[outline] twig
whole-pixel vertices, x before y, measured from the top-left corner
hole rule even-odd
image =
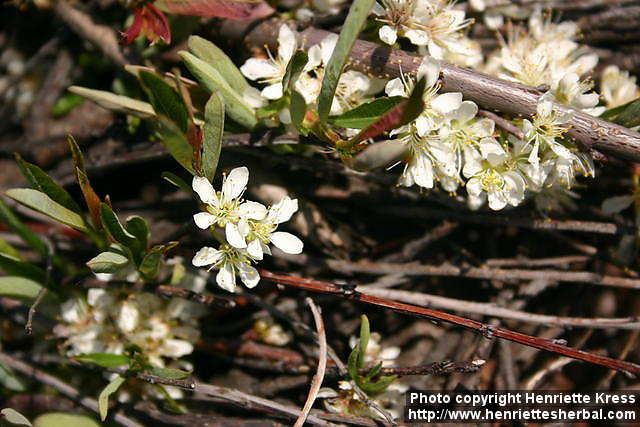
[[[373,288],[361,287],[362,292],[371,295],[411,303],[422,306],[451,310],[458,312],[521,321],[527,323],[558,326],[563,327],[576,327],[606,329],[623,329],[640,330],[640,319],[636,317],[616,318],[594,318],[564,317],[525,312],[494,305],[496,304],[461,300],[440,296],[410,291]]]
[[[33,331],[33,320],[38,306],[42,302],[48,291],[48,287],[50,286],[53,267],[53,259],[55,255],[55,248],[51,241],[42,235],[42,239],[45,243],[47,249],[46,256],[46,267],[45,278],[43,286],[38,293],[35,300],[28,310],[27,320],[25,326],[25,330],[28,335],[31,335]]]
[[[496,114],[486,110],[479,110],[478,115],[488,118],[495,122],[496,125],[501,128],[505,131],[517,137],[518,139],[523,140],[525,136],[523,131],[515,125],[511,121],[507,120]]]
[[[83,397],[79,391],[71,386],[68,382],[59,379],[26,363],[23,361],[13,357],[6,353],[0,352],[0,364],[8,367],[55,389],[63,395],[77,402],[84,407],[96,413],[99,412],[97,400],[87,397]],[[126,427],[142,427],[143,425],[121,413],[115,413],[113,416],[114,421]]]
[[[380,374],[383,375],[407,376],[418,375],[434,375],[438,376],[447,375],[454,373],[473,373],[478,371],[486,362],[480,358],[469,362],[459,362],[445,361],[435,362],[426,365],[407,367],[386,367],[381,369]]]
[[[571,255],[569,256],[565,256],[533,259],[529,258],[505,258],[503,259],[499,258],[489,259],[484,263],[489,267],[531,267],[554,266],[567,266],[573,263],[582,263],[587,262],[592,258],[584,255]]]
[[[264,280],[296,288],[335,296],[379,307],[390,309],[397,312],[417,317],[446,322],[482,333],[487,338],[501,338],[535,348],[552,352],[572,358],[630,374],[635,376],[640,375],[640,365],[603,356],[568,347],[556,341],[532,336],[500,327],[493,327],[481,322],[452,314],[440,311],[403,303],[358,292],[353,285],[341,286],[328,282],[311,279],[273,273],[262,268],[259,275]]]
[[[319,354],[317,371],[313,378],[307,399],[300,415],[295,422],[294,427],[302,427],[304,424],[317,396],[323,381],[325,373],[327,360],[327,347],[324,323],[321,316],[320,311],[311,298],[306,298],[306,301],[312,312],[317,331],[319,346]]]
[[[92,20],[90,16],[79,10],[74,7],[71,2],[63,0],[59,0],[54,3],[53,8],[56,14],[76,33],[90,42],[97,47],[108,57],[118,65],[122,66],[128,63],[121,51],[118,43],[118,39],[114,31],[109,27],[97,24]]]
[[[394,262],[409,261],[415,258],[418,253],[423,250],[432,243],[448,235],[458,227],[458,223],[445,220],[443,223],[429,230],[422,236],[405,244],[402,248],[400,252],[384,257],[383,260],[387,262]]]
[[[230,298],[221,296],[200,294],[185,288],[183,288],[167,285],[160,285],[155,288],[156,295],[166,298],[170,298],[175,297],[185,299],[197,303],[209,306],[216,306],[222,308],[232,308],[236,306],[236,302]]]

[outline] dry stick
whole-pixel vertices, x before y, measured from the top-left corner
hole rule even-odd
[[[99,411],[97,400],[87,397],[83,397],[79,391],[71,386],[66,382],[59,379],[20,360],[0,351],[0,364],[1,364],[24,375],[32,378],[55,389],[63,395],[77,402],[84,407],[96,413],[100,412]],[[115,413],[113,416],[114,421],[126,427],[141,427],[143,425],[121,413]]]
[[[313,378],[307,399],[300,415],[295,422],[294,427],[302,427],[304,424],[317,396],[323,381],[325,373],[327,360],[327,344],[324,324],[319,309],[310,297],[305,299],[312,312],[317,331],[319,346],[318,368],[316,373]]]
[[[616,318],[594,318],[564,317],[525,312],[497,306],[494,304],[460,300],[456,299],[422,293],[401,290],[377,289],[366,286],[361,288],[362,292],[368,295],[404,302],[409,302],[421,306],[450,310],[463,313],[480,315],[514,320],[536,324],[552,325],[562,327],[575,327],[605,329],[619,329],[640,330],[640,319],[636,317]]]
[[[90,42],[97,47],[108,57],[117,64],[122,66],[128,63],[120,49],[117,36],[111,28],[106,26],[97,24],[92,20],[90,16],[72,6],[72,3],[66,0],[56,0],[53,8],[56,14],[75,32],[80,36]]]
[[[160,285],[155,288],[156,294],[164,298],[171,298],[176,297],[209,306],[214,306],[222,308],[232,308],[236,306],[236,302],[230,298],[221,296],[200,294],[185,288],[182,288],[169,285]]]
[[[511,121],[504,118],[492,112],[485,110],[479,110],[478,115],[488,118],[494,122],[499,127],[505,131],[515,136],[520,139],[524,139],[525,137],[524,132]]]
[[[538,100],[542,94],[537,89],[499,79],[482,73],[442,62],[441,67],[442,88],[443,92],[461,92],[465,99],[473,101],[483,109],[513,116],[524,116],[529,117],[535,114]],[[619,158],[640,161],[640,134],[627,128],[606,121],[556,103],[553,107],[560,112],[573,112],[569,134],[580,144]],[[398,77],[401,72],[415,75],[423,58],[400,50],[396,50],[363,40],[357,40],[351,52],[348,65],[352,69],[371,75],[386,79]],[[252,27],[248,23],[242,28],[237,24],[223,26],[221,37],[236,41],[243,41],[251,48],[262,49],[264,45],[272,45],[276,42],[278,29],[283,22],[277,19],[270,19]],[[303,49],[318,44],[332,33],[324,30],[309,27],[300,34]]]
[[[544,258],[494,258],[486,260],[485,265],[489,267],[531,267],[554,266],[567,266],[573,263],[584,263],[590,261],[591,257],[583,255],[567,255],[569,256],[564,256]]]
[[[264,280],[314,292],[332,295],[366,304],[390,309],[397,312],[431,320],[439,320],[480,332],[487,338],[497,337],[539,349],[545,350],[572,358],[608,368],[618,370],[635,376],[640,375],[640,365],[607,357],[568,347],[555,341],[532,336],[500,327],[492,327],[481,322],[456,315],[361,293],[356,291],[354,286],[341,286],[328,282],[311,279],[273,273],[261,268],[260,275]]]
[[[53,268],[53,258],[55,254],[55,247],[51,241],[43,236],[43,240],[45,243],[47,249],[46,256],[46,269],[44,285],[38,293],[33,303],[28,310],[27,320],[25,326],[25,331],[29,336],[33,331],[33,321],[37,308],[43,300],[46,295],[47,295],[48,289],[51,283],[51,279]]]

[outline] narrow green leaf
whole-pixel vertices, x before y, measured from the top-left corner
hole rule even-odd
[[[318,100],[318,112],[321,122],[326,123],[328,117],[330,112],[334,96],[340,76],[353,46],[366,21],[368,15],[376,0],[355,0],[351,5],[348,15],[343,26],[333,53],[325,69],[321,91]]]
[[[42,288],[40,284],[28,278],[15,276],[4,276],[0,278],[0,296],[27,301],[31,301],[35,299]]]
[[[170,120],[160,115],[158,123],[158,132],[162,143],[170,154],[176,161],[193,175],[195,172],[193,166],[193,148],[187,139],[186,135]]]
[[[213,43],[198,36],[190,36],[188,40],[188,48],[194,55],[216,69],[234,91],[241,95],[249,88],[249,84],[238,68],[226,54]]]
[[[177,369],[170,368],[166,368],[152,367],[149,373],[156,376],[166,379],[171,380],[180,380],[188,378],[190,374],[189,372]]]
[[[285,73],[283,77],[282,83],[285,93],[290,93],[293,89],[293,84],[297,81],[300,74],[302,72],[308,61],[308,57],[307,53],[301,50],[297,50],[287,65]]]
[[[382,97],[361,105],[340,115],[329,117],[329,123],[343,128],[362,129],[367,127],[374,123],[377,119],[401,102],[405,98],[398,96],[392,97]]]
[[[60,186],[39,167],[36,165],[25,161],[16,153],[16,160],[23,174],[33,188],[42,192],[49,196],[50,198],[66,208],[71,210],[77,213],[81,213],[81,209],[65,189]]]
[[[148,71],[140,71],[139,77],[146,92],[157,115],[161,115],[167,117],[177,124],[182,131],[187,132],[189,124],[189,115],[187,107],[179,93],[172,87],[161,77]]]
[[[220,156],[224,127],[225,105],[217,92],[213,92],[205,107],[204,140],[203,140],[202,163],[204,175],[211,181],[214,178]]]
[[[100,424],[92,418],[84,415],[68,413],[54,412],[53,413],[49,413],[38,416],[34,421],[34,427],[100,427]]]
[[[67,139],[69,147],[71,152],[74,165],[74,170],[77,182],[80,187],[87,207],[90,213],[91,219],[94,227],[100,231],[102,228],[100,218],[100,208],[101,200],[92,187],[88,178],[84,162],[84,157],[77,143],[73,137],[70,134]]]
[[[89,232],[84,219],[78,214],[68,209],[54,201],[47,195],[37,190],[29,189],[11,189],[6,192],[7,196],[28,207],[34,210],[44,214],[59,222],[82,232]]]
[[[170,172],[164,171],[166,172],[162,172],[161,177],[178,188],[184,191],[188,194],[191,194],[192,192],[191,186],[188,184],[181,178],[174,174]]]
[[[308,134],[308,130],[302,126],[306,113],[306,102],[303,96],[298,92],[294,90],[291,94],[290,109],[291,116],[292,122],[301,134],[306,136]]]
[[[0,411],[0,421],[5,421],[14,426],[22,426],[31,427],[32,425],[30,421],[27,418],[17,411],[11,408],[5,408]]]
[[[365,366],[365,357],[368,344],[370,337],[370,327],[368,318],[366,315],[362,315],[361,318],[360,336],[359,347],[360,351],[359,352],[357,364],[359,370]]]
[[[22,258],[19,252],[5,240],[1,238],[0,239],[0,254],[4,254],[9,256],[15,259],[21,260]]]
[[[369,381],[370,380],[380,373],[380,372],[382,368],[382,362],[378,362],[367,374],[365,378],[365,380]]]
[[[4,273],[8,275],[24,277],[35,281],[41,283],[45,282],[45,273],[42,269],[35,265],[21,260],[18,258],[13,257],[7,254],[1,253],[0,256],[0,268]]]
[[[86,265],[95,273],[114,273],[126,266],[129,261],[127,257],[114,252],[107,251],[101,253],[87,262]]]
[[[371,382],[365,381],[359,384],[360,388],[368,395],[373,396],[377,394],[381,393],[387,389],[397,378],[396,376],[382,376],[379,380],[375,382]]]
[[[137,239],[134,235],[130,233],[123,227],[118,218],[109,205],[102,203],[101,208],[101,216],[103,224],[110,235],[114,240],[128,247],[135,245]]]
[[[236,92],[216,69],[204,61],[190,53],[184,51],[179,53],[188,69],[205,88],[211,93],[219,91],[225,103],[227,115],[234,121],[248,129],[256,127],[257,121],[253,108],[247,104],[243,97],[243,93]]]
[[[151,104],[135,99],[105,91],[97,90],[76,86],[71,86],[68,90],[92,101],[104,108],[114,111],[132,115],[146,119],[157,116]]]
[[[145,279],[149,280],[153,280],[157,275],[161,264],[162,258],[162,253],[157,251],[151,251],[146,254],[142,260],[138,269]]]
[[[42,241],[38,235],[32,231],[22,222],[2,199],[0,199],[0,221],[4,223],[14,232],[21,237],[24,242],[42,255],[46,255],[48,251],[46,244]]]
[[[12,391],[21,392],[25,391],[26,387],[18,377],[14,375],[14,373],[0,364],[0,385],[5,388]]]
[[[630,128],[640,125],[640,99],[636,99],[627,106],[615,117],[614,122],[623,126]]]
[[[139,216],[135,215],[127,218],[125,225],[125,229],[131,234],[134,235],[139,242],[140,250],[146,250],[148,243],[150,235],[150,230],[147,221],[143,218]]]
[[[125,382],[125,377],[117,376],[103,389],[99,395],[98,400],[99,411],[101,420],[104,421],[106,418],[108,411],[108,402],[109,396],[117,391],[121,385]]]
[[[352,380],[357,381],[359,377],[359,370],[358,361],[360,358],[359,353],[360,355],[359,344],[358,343],[352,350],[348,358],[348,374]]]
[[[106,353],[92,353],[88,354],[85,354],[73,357],[76,360],[85,363],[90,363],[106,368],[114,368],[122,366],[126,366],[130,364],[130,358],[126,355]]]

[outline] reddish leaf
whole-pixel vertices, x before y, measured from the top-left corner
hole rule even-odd
[[[425,88],[426,83],[425,78],[421,78],[415,86],[409,98],[401,102],[384,114],[375,122],[363,130],[351,140],[351,143],[355,143],[379,136],[384,133],[400,127],[414,120],[420,115],[424,108],[424,103],[422,98]]]
[[[161,40],[167,44],[171,44],[171,33],[169,24],[167,19],[163,12],[150,3],[148,3],[143,6],[139,7],[134,10],[134,21],[131,26],[122,33],[124,43],[129,44],[141,35],[144,35],[152,44]]]
[[[157,0],[155,4],[164,11],[173,14],[207,17],[207,18],[216,17],[240,20],[256,19],[270,15],[274,11],[268,4],[261,0]]]

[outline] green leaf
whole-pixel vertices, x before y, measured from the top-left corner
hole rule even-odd
[[[359,369],[363,368],[365,365],[365,357],[368,344],[370,337],[370,327],[368,319],[366,315],[362,315],[361,318],[360,336],[359,347],[359,352],[357,364]]]
[[[188,194],[191,194],[192,192],[191,186],[188,184],[181,178],[174,174],[166,171],[161,174],[161,177],[178,188],[184,191]]]
[[[92,418],[84,415],[58,412],[52,412],[54,413],[49,413],[38,416],[34,421],[34,427],[100,427],[100,424]]]
[[[599,117],[607,120],[610,120],[619,114],[632,104],[636,102],[636,101],[640,101],[640,97],[626,103],[622,105],[617,106],[607,110],[603,113]]]
[[[248,89],[250,85],[237,67],[227,55],[213,43],[198,36],[190,36],[188,40],[188,48],[194,55],[216,69],[219,73],[234,91],[241,95]]]
[[[58,99],[52,108],[51,115],[55,118],[59,118],[64,116],[68,114],[76,107],[82,104],[86,100],[77,94],[73,93],[65,93]]]
[[[139,71],[139,77],[155,111],[158,115],[167,117],[177,124],[182,132],[187,132],[189,124],[189,115],[188,110],[180,94],[173,89],[162,77],[148,71]]]
[[[352,350],[348,358],[348,374],[352,380],[357,381],[359,377],[359,370],[358,361],[360,358],[359,353],[360,355],[359,344],[358,343]]]
[[[41,240],[39,236],[28,228],[14,213],[4,201],[0,198],[0,220],[4,223],[14,232],[20,236],[25,243],[42,255],[46,255],[48,251],[46,244]]]
[[[22,392],[26,390],[25,386],[20,379],[13,374],[14,373],[0,364],[0,385],[5,388],[9,390],[18,392]]]
[[[113,368],[130,365],[130,359],[127,355],[104,353],[91,353],[89,354],[85,354],[73,357],[76,360],[85,363],[90,363],[106,368]]]
[[[135,215],[127,218],[125,225],[125,229],[131,234],[135,236],[138,241],[141,250],[146,250],[148,245],[148,241],[150,236],[150,230],[147,221],[143,218],[139,216]]]
[[[358,384],[361,389],[368,395],[372,396],[380,393],[386,390],[397,378],[396,376],[382,376],[378,381],[374,382],[364,381]]]
[[[336,45],[332,55],[326,67],[321,90],[318,100],[318,111],[319,117],[322,123],[326,123],[328,117],[332,106],[334,96],[343,68],[347,61],[352,48],[366,21],[368,15],[376,0],[355,0],[351,5],[349,12],[341,31]]]
[[[161,116],[158,122],[159,126],[158,131],[162,143],[170,154],[176,161],[193,175],[195,172],[193,166],[193,147],[189,142],[184,132],[183,132],[170,120]]]
[[[95,273],[113,273],[117,272],[127,265],[129,260],[126,256],[113,252],[107,251],[101,253],[87,262],[86,265]]]
[[[16,153],[16,160],[23,174],[33,188],[42,192],[49,196],[53,200],[66,208],[71,210],[77,213],[81,213],[81,210],[77,203],[73,200],[69,193],[60,186],[41,169],[36,165],[25,161]]]
[[[218,71],[206,62],[187,52],[182,51],[178,53],[182,58],[186,66],[190,71],[203,86],[211,93],[219,91],[224,101],[227,115],[236,122],[248,129],[252,129],[256,126],[257,122],[256,116],[253,108],[247,104],[243,97],[243,93],[236,92]]]
[[[623,126],[630,128],[640,125],[640,99],[636,99],[627,106],[615,117],[614,122]]]
[[[301,50],[297,50],[294,54],[288,64],[282,81],[283,89],[286,93],[290,93],[293,89],[293,84],[297,81],[300,74],[302,72],[308,61],[308,57],[307,53]]]
[[[45,281],[45,273],[42,269],[35,265],[21,260],[18,258],[13,257],[7,254],[2,253],[0,256],[0,270],[4,271],[4,274],[28,278],[37,282],[42,283]]]
[[[148,280],[152,280],[157,276],[159,269],[161,265],[162,257],[162,253],[157,251],[151,251],[146,254],[142,260],[138,269],[143,276]]]
[[[0,238],[0,254],[4,254],[9,256],[15,259],[21,260],[22,259],[20,253],[4,239]]]
[[[105,91],[97,90],[76,86],[71,86],[68,90],[92,101],[104,108],[114,111],[132,115],[146,119],[155,117],[156,114],[151,104],[135,99]]]
[[[213,92],[205,107],[205,112],[204,135],[202,157],[202,165],[204,174],[210,181],[214,178],[220,155],[222,143],[222,138],[224,129],[225,105],[217,92]]]
[[[134,234],[131,233],[124,228],[120,222],[117,216],[113,211],[110,206],[105,203],[102,203],[101,208],[101,217],[103,225],[111,237],[115,240],[131,250],[135,256],[138,251],[139,251],[140,243]]]
[[[366,381],[369,381],[377,375],[379,374],[382,368],[382,362],[378,362],[367,374],[365,378]]]
[[[35,299],[42,288],[40,284],[28,278],[15,276],[4,276],[0,278],[0,296],[26,301],[30,301]]]
[[[106,418],[108,411],[108,402],[109,396],[117,391],[122,384],[126,381],[124,377],[117,376],[103,389],[99,395],[98,400],[98,404],[100,417],[103,422]]]
[[[291,118],[294,125],[302,135],[308,135],[308,130],[302,126],[306,113],[306,102],[303,96],[298,92],[294,90],[291,94],[290,109]]]
[[[361,105],[340,115],[330,117],[328,122],[334,125],[345,128],[360,129],[366,128],[372,124],[381,116],[390,110],[406,98],[398,96],[392,97],[382,97]]]
[[[190,374],[189,372],[177,369],[170,368],[166,368],[152,367],[149,372],[150,374],[169,380],[180,380],[188,378]]]
[[[11,408],[5,408],[0,411],[0,420],[5,421],[12,425],[19,426],[25,426],[29,427],[32,426],[31,422],[19,412]]]
[[[34,210],[44,214],[57,221],[70,227],[82,232],[89,232],[84,219],[78,214],[68,209],[54,201],[47,195],[37,190],[29,189],[11,189],[6,192],[7,196],[28,207]]]

